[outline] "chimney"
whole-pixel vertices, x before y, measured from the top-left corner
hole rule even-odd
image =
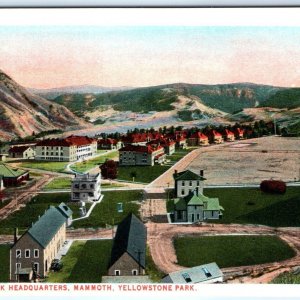
[[[200,176],[203,177],[204,177],[204,170],[200,170]]]
[[[177,175],[178,171],[176,170],[175,169],[174,174]]]
[[[18,238],[18,228],[16,228],[18,227],[14,228],[14,244],[17,242]]]

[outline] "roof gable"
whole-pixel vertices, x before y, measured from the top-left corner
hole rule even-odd
[[[46,248],[49,243],[57,232],[66,221],[67,217],[61,212],[61,210],[55,207],[51,206],[39,220],[35,223],[33,225],[28,231],[32,238],[36,240],[43,248]]]
[[[110,265],[112,265],[126,252],[138,263],[145,269],[146,247],[146,242],[147,234],[145,225],[133,214],[129,214],[118,226],[112,249],[111,256],[111,260]]]
[[[173,175],[175,181],[182,180],[199,180],[201,181],[206,180],[205,178],[189,170],[187,170],[185,171],[176,173],[176,171]]]
[[[5,164],[0,164],[0,175],[2,175],[4,177],[18,177],[24,174],[28,173],[29,172],[19,169],[15,169],[11,168]]]

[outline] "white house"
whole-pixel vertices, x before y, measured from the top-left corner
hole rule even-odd
[[[101,173],[95,174],[97,175],[93,175],[86,173],[88,174],[76,174],[74,178],[72,179],[71,192],[71,201],[79,201],[88,202],[97,201],[100,199],[101,193]]]

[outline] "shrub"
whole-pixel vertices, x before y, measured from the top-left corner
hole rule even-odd
[[[262,191],[266,193],[270,193],[283,194],[286,192],[286,185],[283,181],[277,180],[265,180],[261,182],[260,187],[261,191]]]

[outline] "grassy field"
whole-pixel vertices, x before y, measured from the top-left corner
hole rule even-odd
[[[0,245],[0,262],[1,260],[0,267],[0,282],[8,282],[9,280],[9,268],[10,270],[9,261],[9,254],[10,246],[8,245]]]
[[[100,164],[104,163],[106,159],[114,159],[118,157],[118,151],[114,151],[104,155],[91,159],[81,162],[75,164],[71,166],[72,170],[76,171],[77,172],[85,172],[99,165]]]
[[[71,187],[71,178],[69,177],[57,177],[59,178],[55,178],[45,186],[44,187],[45,190],[65,189],[70,189]]]
[[[112,240],[102,240],[94,241],[74,241],[69,251],[65,257],[63,257],[62,261],[64,265],[61,271],[57,272],[51,272],[47,278],[47,282],[74,283],[97,283],[101,282],[102,276],[107,274],[107,271],[110,257],[112,244]]]
[[[190,152],[196,149],[195,147],[190,147],[192,148],[184,149],[176,150],[176,152],[171,155],[167,156],[167,159],[173,162],[177,162],[178,161]]]
[[[131,212],[138,216],[139,216],[138,210],[140,206],[138,202],[142,199],[141,191],[111,191],[109,192],[103,192],[104,197],[101,203],[97,204],[93,210],[89,218],[81,220],[72,224],[72,226],[76,228],[85,227],[105,227],[108,223],[108,225],[117,224],[125,217]],[[123,212],[121,213],[117,212],[117,203],[123,202]]]
[[[280,284],[300,284],[300,275],[298,272],[297,275],[292,273],[286,273],[286,272],[280,275],[271,282],[271,283]]]
[[[68,163],[69,162],[56,162],[52,161],[47,162],[35,161],[25,161],[27,162],[22,162],[20,165],[20,167],[26,168],[37,169],[48,171],[59,172],[66,172],[66,170],[65,169]]]
[[[155,179],[165,172],[165,171],[169,169],[169,166],[153,165],[155,166],[122,166],[118,167],[118,175],[117,179],[122,180],[128,181],[132,182],[133,180],[131,173],[134,172],[136,173],[135,182],[148,183],[152,182]]]
[[[20,232],[20,233],[28,228],[32,223],[37,221],[39,216],[43,215],[50,205],[56,206],[63,202],[67,203],[69,207],[73,210],[73,218],[79,217],[79,207],[75,204],[66,202],[70,199],[70,193],[61,193],[57,194],[53,193],[50,194],[41,194],[35,197],[24,207],[22,209],[15,212],[7,218],[1,221],[0,222],[0,233],[8,234],[12,234],[14,227],[18,227]],[[87,210],[90,205],[90,203],[87,207]]]
[[[259,224],[279,227],[300,226],[300,187],[288,187],[287,192],[283,195],[269,194],[261,192],[258,188],[230,188],[208,189],[204,189],[204,194],[209,197],[219,197],[220,203],[225,209],[222,220],[215,221],[221,223],[244,223]]]
[[[293,257],[295,254],[294,250],[288,246],[285,242],[274,236],[211,236],[207,237],[180,237],[174,240],[174,244],[179,265],[191,267],[212,262],[216,262],[220,268],[239,266],[253,265],[284,260]]]

